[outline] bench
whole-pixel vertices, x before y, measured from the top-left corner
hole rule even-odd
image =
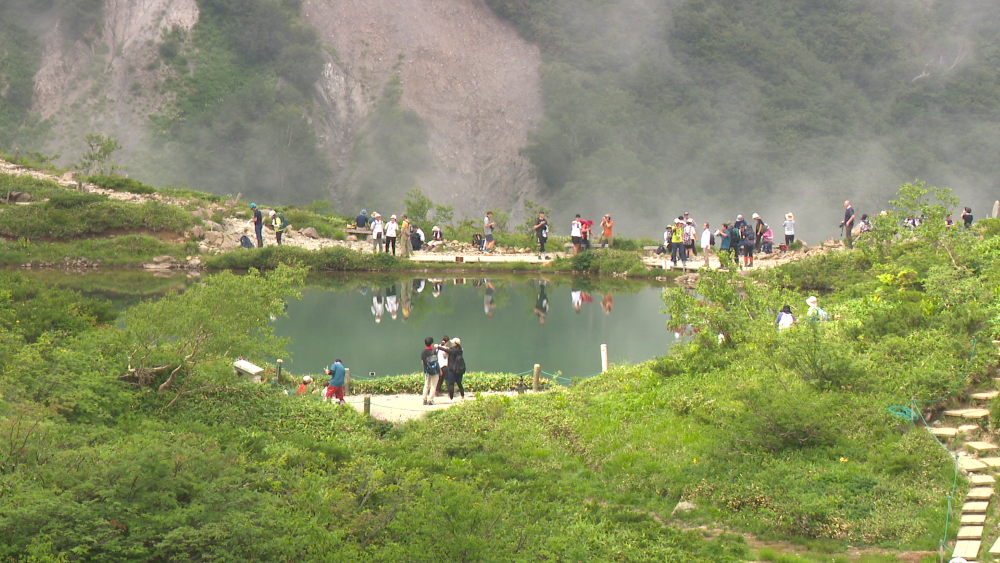
[[[371,230],[369,229],[348,228],[344,230],[346,234],[352,234],[358,236],[358,240],[366,240],[362,237],[366,237],[371,235]]]
[[[253,377],[255,382],[260,383],[260,376],[265,370],[261,367],[241,359],[233,363],[234,375],[245,375]]]

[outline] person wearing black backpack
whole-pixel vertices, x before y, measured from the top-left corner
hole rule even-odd
[[[438,381],[441,371],[435,346],[433,337],[425,337],[425,348],[421,354],[421,362],[425,377],[425,384],[423,390],[423,405],[433,405]]]
[[[451,345],[447,350],[450,366],[447,387],[449,399],[453,401],[454,393],[454,388],[457,384],[461,396],[463,400],[465,399],[464,392],[464,388],[462,384],[462,379],[466,370],[466,365],[464,360],[463,351],[460,338],[455,337],[450,341]]]

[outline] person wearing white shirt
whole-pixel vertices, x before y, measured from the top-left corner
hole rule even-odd
[[[371,222],[370,220],[373,246],[373,253],[384,252],[384,225],[378,212],[373,212]]]
[[[571,223],[570,235],[574,250],[574,255],[579,253],[582,240],[582,222],[578,213]]]
[[[396,221],[396,215],[392,215],[389,222],[385,226],[385,251],[388,252],[391,245],[393,255],[396,255],[396,241],[399,227]]]
[[[709,223],[703,223],[703,231],[701,234],[701,246],[703,250],[704,259],[707,265],[708,260],[709,256],[709,251],[712,246],[712,233],[709,227]]]

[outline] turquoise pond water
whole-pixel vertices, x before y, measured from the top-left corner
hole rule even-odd
[[[662,312],[661,288],[638,284],[617,284],[586,279],[556,278],[550,281],[521,277],[481,278],[429,278],[381,279],[331,283],[329,288],[309,287],[302,291],[302,299],[289,301],[286,317],[279,317],[274,324],[277,335],[291,339],[283,365],[294,373],[317,373],[339,356],[354,375],[392,375],[422,371],[419,358],[426,335],[440,341],[443,335],[461,338],[469,371],[524,373],[538,362],[544,371],[572,378],[593,375],[601,369],[600,344],[607,343],[611,363],[637,363],[665,354],[677,338],[667,327],[668,316]]]

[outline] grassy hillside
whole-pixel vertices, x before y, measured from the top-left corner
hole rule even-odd
[[[739,561],[752,555],[742,538],[690,529],[700,524],[807,542],[837,552],[849,544],[936,549],[954,477],[952,459],[929,434],[888,413],[890,405],[918,406],[927,418],[988,377],[995,355],[1000,228],[988,221],[976,232],[943,228],[943,212],[918,185],[901,191],[900,208],[921,208],[930,220],[913,232],[900,230],[895,214],[877,222],[877,235],[859,240],[859,250],[825,255],[751,277],[725,273],[705,274],[697,289],[702,301],[677,288],[663,298],[675,319],[685,315],[694,340],[665,357],[639,366],[621,366],[574,387],[531,396],[484,398],[399,426],[233,377],[228,363],[240,355],[262,364],[281,353],[267,317],[282,313],[282,298],[295,298],[304,271],[280,267],[268,276],[217,274],[179,294],[138,305],[115,317],[110,307],[63,289],[44,289],[17,273],[4,273],[0,306],[0,437],[11,447],[0,448],[0,560],[163,561],[175,559],[357,561]],[[814,282],[849,274],[856,282],[822,297],[822,304],[838,321],[805,323],[779,334],[773,326],[774,311],[788,301],[804,320],[802,301]],[[695,511],[670,517],[679,499],[696,503]],[[865,561],[891,561],[891,556],[870,556]]]

